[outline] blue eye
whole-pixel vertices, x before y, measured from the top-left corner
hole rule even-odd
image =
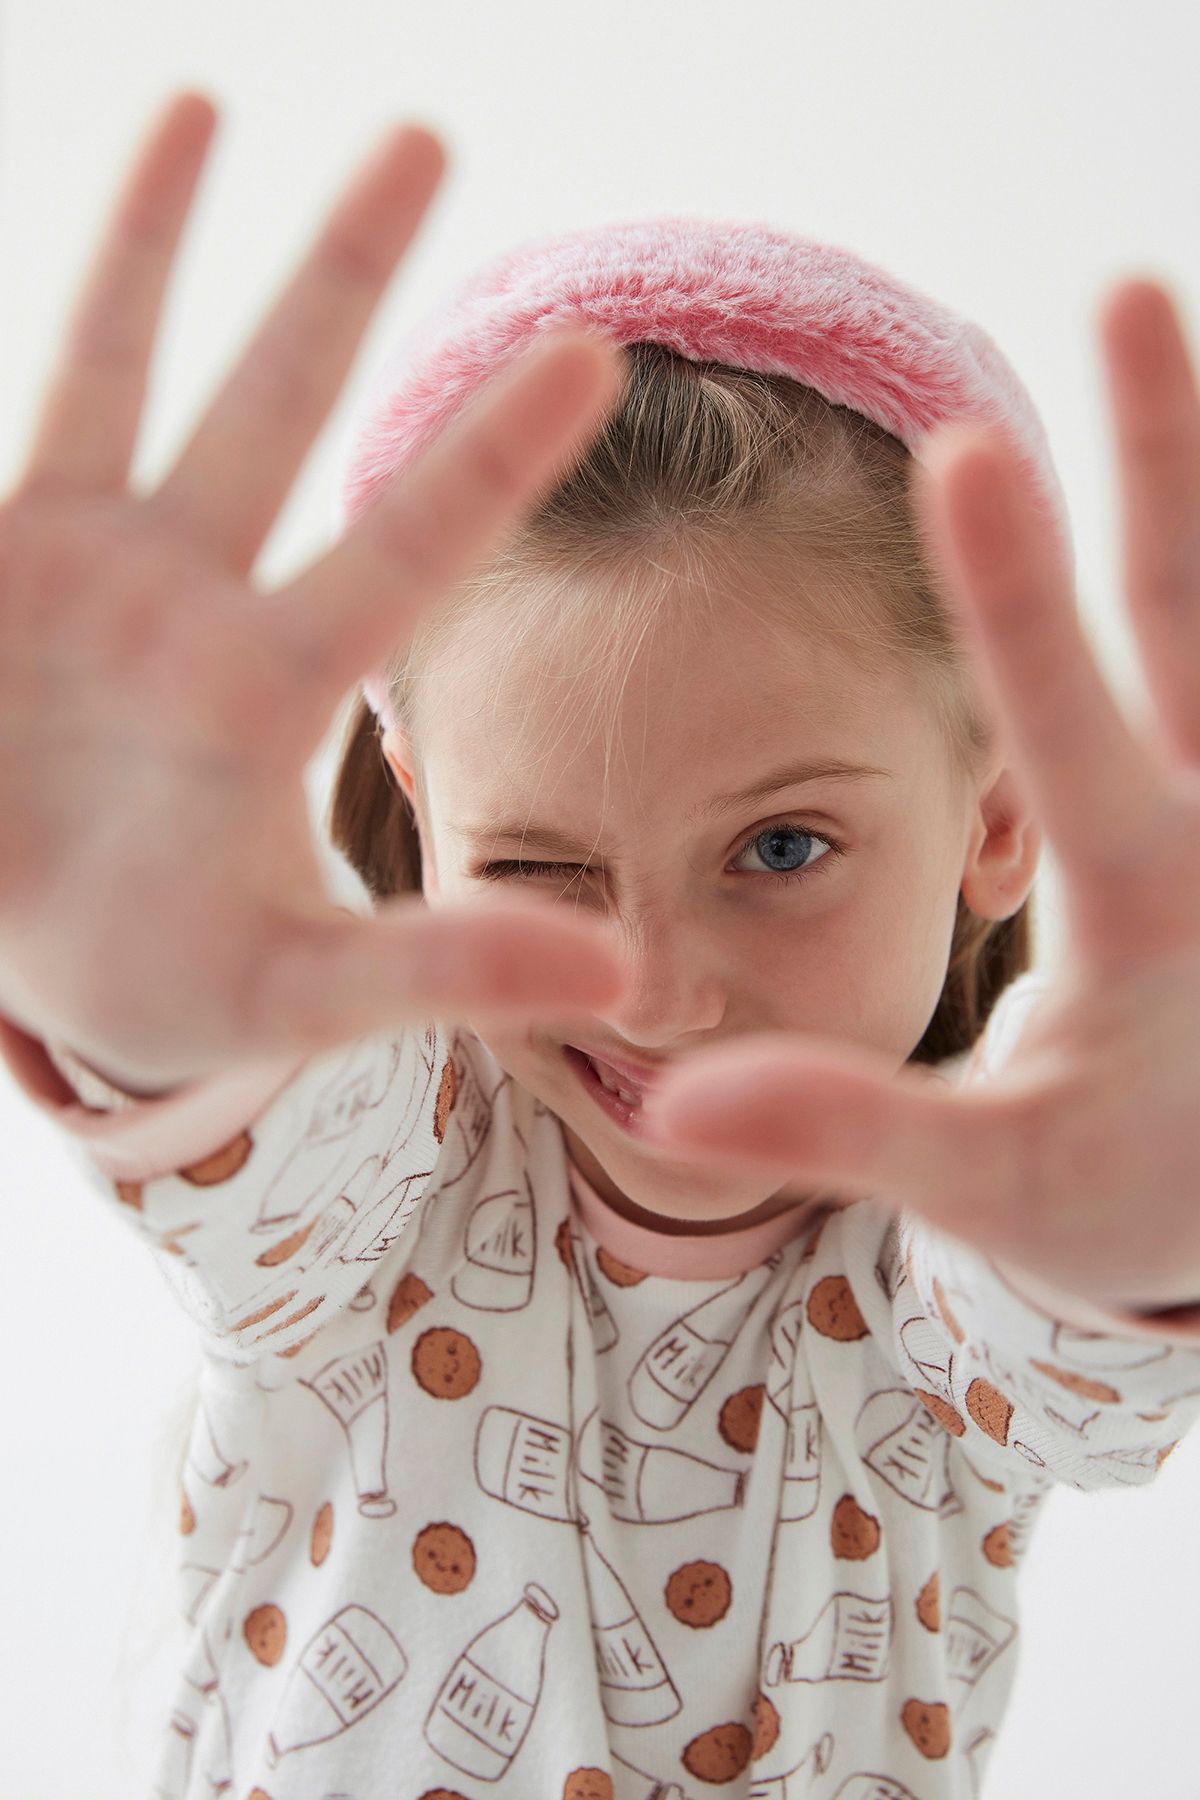
[[[844,853],[842,846],[827,836],[815,833],[798,822],[782,822],[767,827],[755,833],[737,853],[741,856],[752,850],[765,860],[772,857],[785,861],[796,852],[788,846],[788,840],[800,839],[827,845],[827,853],[798,868],[781,870],[768,868],[764,871],[749,871],[768,873],[783,881],[804,880]],[[767,848],[759,850],[759,844],[765,844]]]
[[[804,881],[845,854],[843,845],[826,834],[816,834],[798,821],[783,821],[759,830],[744,842],[737,853],[740,858],[753,848],[761,857],[776,857],[784,861],[795,852],[778,846],[790,838],[799,838],[826,845],[828,851],[800,868],[752,870],[742,872],[767,874],[782,882]],[[476,879],[497,880],[545,875],[574,880],[581,873],[589,872],[587,866],[555,861],[501,860],[487,863],[476,872]],[[765,852],[756,848],[763,841],[770,846]]]

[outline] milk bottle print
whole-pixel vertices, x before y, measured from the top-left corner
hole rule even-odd
[[[643,1422],[664,1431],[676,1427],[724,1361],[760,1294],[764,1291],[783,1258],[778,1251],[765,1262],[670,1323],[649,1346],[637,1363],[630,1381],[630,1400],[634,1411]]]
[[[466,1229],[464,1246],[466,1259],[453,1276],[451,1287],[457,1300],[479,1310],[502,1312],[518,1310],[528,1304],[532,1293],[536,1244],[532,1193],[527,1173],[524,1177],[524,1194],[513,1190],[483,1198],[472,1209]]]
[[[441,1686],[426,1720],[424,1734],[433,1749],[458,1771],[492,1782],[504,1776],[523,1745],[541,1697],[548,1633],[560,1614],[556,1603],[543,1587],[529,1582],[520,1601],[471,1640],[452,1665]]]
[[[400,1682],[408,1668],[406,1655],[388,1626],[365,1607],[346,1605],[312,1636],[292,1671],[268,1738],[267,1755],[272,1765],[291,1752],[337,1737],[370,1713]]]
[[[649,1633],[622,1581],[594,1544],[588,1519],[581,1515],[585,1571],[590,1598],[593,1639],[603,1710],[612,1723],[633,1726],[648,1726],[668,1720],[681,1710],[682,1701]]]
[[[385,1464],[388,1423],[387,1398],[387,1361],[384,1343],[380,1341],[335,1359],[301,1383],[315,1392],[339,1421],[347,1434],[360,1514],[369,1517],[389,1517],[396,1512],[396,1504],[387,1493]]]
[[[565,1427],[495,1404],[484,1411],[477,1429],[475,1451],[475,1476],[481,1489],[495,1498],[533,1514],[550,1519],[575,1522],[577,1510],[573,1498],[570,1433]]]
[[[645,1524],[668,1523],[743,1504],[745,1476],[742,1470],[723,1468],[683,1451],[633,1440],[611,1421],[601,1419],[597,1408],[588,1418],[578,1438],[577,1460],[580,1477],[604,1490],[612,1517]]]

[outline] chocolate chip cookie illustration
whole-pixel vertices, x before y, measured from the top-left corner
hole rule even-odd
[[[604,1274],[614,1285],[625,1287],[638,1285],[647,1278],[645,1273],[622,1262],[602,1246],[597,1248],[597,1263]]]
[[[745,1387],[730,1395],[722,1405],[717,1428],[725,1442],[733,1448],[748,1454],[753,1452],[756,1446],[759,1432],[764,1394],[764,1383],[759,1383]]]
[[[862,1560],[876,1553],[881,1540],[881,1531],[878,1519],[861,1508],[853,1496],[848,1494],[841,1497],[834,1506],[830,1531],[831,1546],[834,1556],[846,1560]]]
[[[846,1277],[841,1274],[825,1276],[813,1288],[808,1300],[807,1317],[813,1328],[823,1336],[841,1342],[850,1342],[859,1340],[868,1334],[868,1328]]]
[[[1000,1444],[1007,1445],[1014,1407],[1004,1394],[990,1382],[982,1378],[977,1378],[971,1382],[966,1395],[967,1412],[981,1430]]]
[[[286,1645],[287,1630],[285,1616],[277,1605],[266,1603],[252,1610],[243,1621],[243,1636],[254,1658],[264,1667],[273,1667],[279,1662]]]
[[[253,1139],[249,1132],[243,1131],[217,1151],[177,1171],[179,1178],[195,1186],[213,1186],[232,1179],[247,1163],[253,1148]]]
[[[256,1259],[256,1266],[269,1267],[277,1266],[297,1253],[311,1233],[320,1215],[317,1215],[305,1226],[298,1229],[261,1253]]]
[[[697,1628],[711,1627],[726,1615],[732,1600],[732,1585],[725,1568],[714,1562],[698,1560],[683,1565],[670,1576],[665,1589],[666,1603],[673,1616],[682,1623]]]
[[[456,1101],[459,1089],[458,1073],[452,1056],[448,1057],[443,1067],[435,1104],[434,1119],[434,1132],[439,1145],[444,1141],[446,1126]]]
[[[570,1772],[564,1783],[562,1800],[613,1800],[614,1790],[612,1779],[606,1772],[594,1767],[583,1767]]]
[[[918,1595],[915,1609],[919,1621],[929,1632],[938,1632],[941,1627],[940,1592],[940,1573],[935,1570]]]
[[[429,1524],[419,1533],[413,1543],[412,1556],[413,1567],[421,1581],[434,1593],[446,1595],[459,1593],[471,1583],[476,1569],[476,1555],[473,1543],[467,1534],[454,1524],[441,1521]]]
[[[769,1753],[779,1738],[781,1726],[780,1714],[768,1696],[759,1691],[754,1701],[754,1737],[751,1760],[759,1760]]]
[[[474,1343],[466,1334],[449,1327],[435,1327],[424,1332],[414,1345],[411,1361],[413,1376],[425,1392],[438,1399],[459,1399],[470,1393],[478,1383],[482,1368],[481,1357]]]
[[[1012,1567],[1014,1562],[1008,1521],[1004,1521],[993,1528],[982,1540],[981,1549],[986,1561],[997,1567]]]
[[[716,1726],[694,1738],[685,1748],[682,1758],[685,1768],[697,1779],[716,1784],[731,1781],[746,1768],[750,1760],[753,1743],[750,1731],[744,1724],[737,1722]]]
[[[186,1492],[181,1489],[180,1500],[180,1515],[179,1530],[182,1535],[190,1535],[195,1529],[195,1516]]]
[[[333,1521],[334,1517],[332,1503],[327,1501],[318,1510],[314,1518],[310,1538],[310,1559],[313,1567],[319,1567],[327,1557],[333,1536]]]
[[[398,1330],[425,1304],[433,1297],[433,1291],[420,1276],[412,1271],[405,1273],[397,1283],[389,1299],[386,1318],[386,1330],[390,1334]]]
[[[944,1703],[909,1699],[902,1708],[900,1716],[904,1730],[920,1754],[930,1760],[940,1760],[948,1754],[951,1746],[950,1708]]]

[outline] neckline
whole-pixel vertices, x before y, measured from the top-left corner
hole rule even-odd
[[[805,1231],[834,1208],[832,1202],[786,1211],[754,1225],[717,1234],[671,1234],[635,1223],[616,1211],[599,1193],[568,1154],[568,1175],[582,1222],[597,1243],[624,1264],[643,1273],[681,1280],[702,1280],[743,1274],[763,1263],[774,1252]]]

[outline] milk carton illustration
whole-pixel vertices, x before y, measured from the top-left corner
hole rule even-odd
[[[635,1440],[610,1421],[602,1420],[597,1409],[592,1412],[580,1433],[576,1452],[580,1477],[604,1491],[612,1517],[644,1524],[670,1523],[743,1504],[745,1476],[742,1470],[723,1468],[687,1452]]]
[[[594,1544],[588,1519],[581,1515],[585,1571],[590,1596],[593,1639],[603,1710],[612,1723],[633,1726],[648,1726],[670,1719],[681,1710],[682,1702],[646,1626],[619,1577]]]
[[[764,1681],[767,1688],[790,1682],[821,1682],[829,1680],[881,1681],[887,1670],[894,1623],[894,1607],[890,1596],[878,1599],[842,1590],[830,1598],[809,1631],[792,1641],[773,1643],[766,1658]]]
[[[386,1347],[381,1340],[360,1350],[353,1351],[330,1362],[301,1382],[315,1392],[343,1426],[347,1436],[360,1513],[368,1517],[388,1517],[395,1513],[396,1504],[387,1493],[386,1454],[388,1424]]]
[[[637,1363],[630,1381],[630,1400],[634,1411],[643,1422],[664,1431],[677,1426],[724,1361],[755,1304],[783,1259],[778,1251],[763,1263],[670,1323],[653,1341]]]
[[[425,1722],[424,1736],[441,1757],[462,1773],[493,1782],[505,1775],[524,1743],[541,1698],[548,1633],[560,1614],[556,1603],[543,1587],[529,1582],[516,1606],[476,1634],[454,1661],[440,1687]]]
[[[495,1498],[541,1517],[572,1522],[576,1519],[571,1462],[571,1437],[567,1428],[503,1406],[493,1405],[483,1411],[476,1434],[475,1471],[480,1488]]]
[[[533,1197],[528,1178],[524,1175],[524,1192],[512,1190],[485,1197],[473,1206],[466,1228],[464,1245],[466,1260],[456,1271],[451,1283],[452,1291],[461,1302],[476,1309],[499,1312],[518,1310],[529,1303],[532,1293],[536,1247]]]
[[[407,1656],[387,1625],[366,1608],[353,1604],[342,1608],[310,1638],[289,1678],[267,1744],[268,1759],[273,1765],[287,1754],[341,1735],[368,1714],[394,1689],[407,1672]]]

